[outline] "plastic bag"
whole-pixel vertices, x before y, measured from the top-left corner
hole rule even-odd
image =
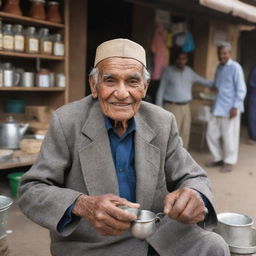
[[[182,51],[185,52],[191,52],[195,50],[195,45],[192,34],[189,32],[186,33],[185,41],[182,47]]]

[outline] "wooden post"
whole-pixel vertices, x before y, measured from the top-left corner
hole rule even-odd
[[[76,0],[75,2],[70,0],[65,0],[69,2],[68,7],[68,17],[69,15],[68,23],[69,33],[68,47],[69,51],[68,56],[68,62],[67,64],[69,83],[67,95],[66,102],[71,102],[83,98],[85,95],[85,90],[86,68],[86,47],[87,37],[87,1],[81,0]]]

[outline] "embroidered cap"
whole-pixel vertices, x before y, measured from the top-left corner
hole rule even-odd
[[[116,39],[104,42],[97,47],[96,52],[94,67],[96,67],[99,62],[105,59],[112,57],[131,58],[136,60],[140,62],[146,67],[146,56],[144,48],[140,45],[130,40],[126,39],[123,39],[119,38],[121,39]]]

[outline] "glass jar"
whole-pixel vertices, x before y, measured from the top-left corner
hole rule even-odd
[[[36,77],[36,86],[41,87],[50,87],[50,71],[47,69],[40,69],[37,74]]]
[[[3,33],[2,20],[0,20],[0,50],[3,50]]]
[[[4,6],[3,11],[6,12],[17,15],[22,16],[22,12],[20,8],[20,0],[7,0],[7,1]]]
[[[31,0],[32,4],[30,8],[29,15],[31,17],[37,19],[45,20],[46,19],[45,6],[45,0]]]
[[[10,24],[6,24],[4,25],[3,34],[3,50],[9,51],[13,51],[14,47],[14,38],[12,29],[12,25]]]
[[[39,53],[39,39],[36,32],[36,28],[34,27],[29,27],[27,28],[26,37],[26,42],[25,44],[26,48],[26,52],[29,53]]]
[[[40,54],[42,54],[51,55],[53,50],[52,48],[53,44],[53,43],[49,34],[49,29],[47,28],[42,28],[40,31]]]
[[[56,56],[64,56],[65,51],[64,46],[64,44],[62,40],[62,35],[60,34],[56,34],[54,39],[53,54]]]
[[[25,38],[23,30],[23,26],[18,24],[14,26],[14,50],[18,52],[24,52],[25,48]]]
[[[65,74],[63,73],[57,73],[56,76],[56,82],[55,82],[57,87],[65,87],[66,82],[65,79]]]
[[[0,87],[3,87],[3,67],[1,63],[0,64]]]
[[[61,23],[62,21],[61,15],[60,12],[60,7],[58,2],[56,1],[49,1],[48,3],[47,16],[47,20],[55,23]]]

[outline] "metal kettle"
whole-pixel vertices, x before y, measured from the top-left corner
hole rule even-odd
[[[6,122],[2,123],[0,123],[0,148],[7,149],[16,149],[20,148],[19,143],[21,139],[25,133],[29,125],[30,124],[21,124],[17,122],[11,116],[7,118]]]

